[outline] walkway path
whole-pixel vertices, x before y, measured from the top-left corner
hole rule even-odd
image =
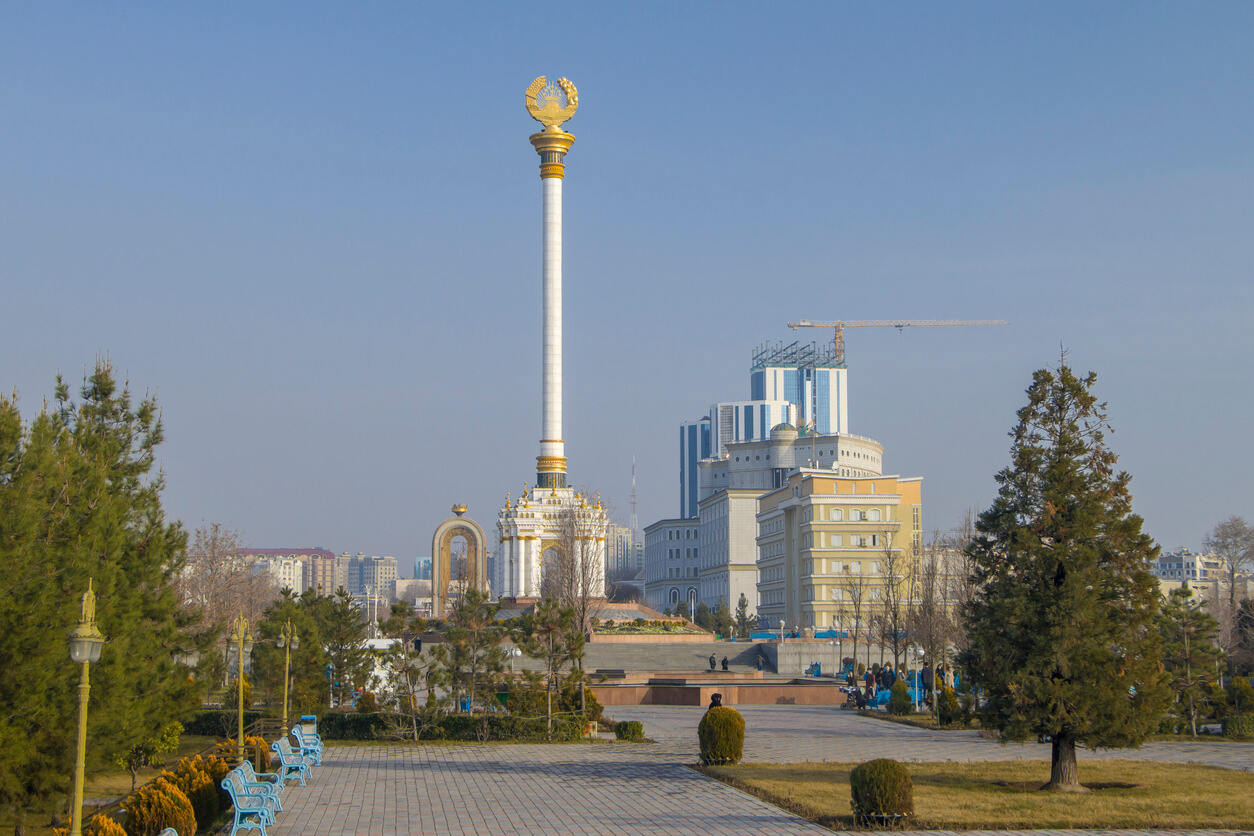
[[[917,762],[1023,760],[1049,759],[1051,746],[1033,743],[1005,744],[981,736],[978,731],[933,731],[866,717],[825,706],[736,706],[746,719],[745,762],[792,763],[810,761],[856,762],[877,756]],[[1081,764],[1085,758],[1120,758],[1159,761],[1200,763],[1254,772],[1254,743],[1182,740],[1178,742],[1146,743],[1139,749],[1102,750],[1094,753],[1081,749],[1078,754]],[[696,761],[696,729],[705,708],[665,706],[616,706],[606,710],[617,720],[639,720],[644,724],[646,736],[658,742],[657,756],[689,763]]]
[[[703,710],[692,707],[613,707],[614,719],[640,719],[655,744],[551,745],[507,744],[435,744],[412,746],[330,746],[308,787],[292,786],[285,795],[285,811],[268,831],[274,836],[362,834],[432,834],[514,836],[577,834],[753,834],[757,836],[827,834],[831,832],[685,768],[697,760],[695,729]],[[1047,759],[1050,747],[1034,744],[1004,746],[972,732],[934,732],[870,719],[824,707],[786,706],[741,706],[747,721],[745,760],[758,762],[855,761],[882,754],[913,761]],[[1254,771],[1254,744],[1161,743],[1134,750],[1080,754],[1085,757],[1121,757],[1198,762]],[[1068,836],[1085,831],[1036,831],[1036,836]],[[1138,835],[1176,836],[1176,831],[1139,831]],[[1101,831],[1105,834],[1128,834],[1132,831]]]
[[[634,750],[648,748],[615,745],[435,744],[414,746],[329,746],[308,787],[290,786],[284,797],[285,810],[268,832],[272,836],[313,836],[418,834],[552,836],[567,834],[712,834],[719,836],[806,834],[829,836],[831,832],[673,763],[665,763]]]

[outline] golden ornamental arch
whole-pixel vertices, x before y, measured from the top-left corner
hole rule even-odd
[[[432,617],[439,617],[445,614],[449,607],[449,587],[451,582],[457,581],[462,589],[472,588],[487,592],[486,544],[487,538],[483,528],[474,520],[464,515],[467,509],[464,504],[455,504],[452,508],[454,516],[441,523],[434,532],[432,546]],[[463,538],[467,545],[465,577],[453,578],[451,549],[453,541],[459,536]]]

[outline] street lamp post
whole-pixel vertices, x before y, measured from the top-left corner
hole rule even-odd
[[[284,725],[287,726],[289,713],[290,652],[299,648],[299,640],[296,632],[289,619],[281,629],[277,642],[277,646],[285,650],[285,664],[283,710]]]
[[[511,670],[511,676],[515,675],[515,660],[522,656],[522,652],[518,647],[514,647],[509,651]]]
[[[782,644],[784,638],[785,620],[781,619],[779,624],[780,638],[780,643]]]
[[[72,661],[83,666],[79,687],[79,717],[71,829],[70,836],[81,836],[84,783],[88,700],[90,687],[89,682],[89,665],[99,660],[104,638],[95,623],[95,595],[91,588],[92,583],[89,578],[89,587],[82,597],[81,618],[69,637],[69,648]]]
[[[249,627],[249,623],[242,614],[232,621],[232,632],[229,638],[229,642],[236,644],[238,661],[237,672],[238,694],[238,735],[237,739],[241,762],[245,757],[244,726],[243,715],[243,690],[244,660],[251,652],[253,644],[253,637]]]

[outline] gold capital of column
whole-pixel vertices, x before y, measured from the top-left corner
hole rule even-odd
[[[560,179],[564,178],[564,157],[569,150],[575,140],[574,135],[565,132],[556,127],[549,127],[543,131],[530,136],[529,140],[541,158],[540,169],[542,179],[553,177]]]

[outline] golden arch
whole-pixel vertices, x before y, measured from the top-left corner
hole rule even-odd
[[[476,521],[464,516],[467,507],[459,504],[453,506],[454,517],[447,519],[437,527],[433,536],[432,549],[432,616],[437,617],[444,615],[448,608],[448,591],[452,576],[451,546],[454,539],[460,536],[465,540],[467,547],[465,577],[455,579],[465,583],[465,587],[487,592],[486,544],[487,538],[483,529]]]

